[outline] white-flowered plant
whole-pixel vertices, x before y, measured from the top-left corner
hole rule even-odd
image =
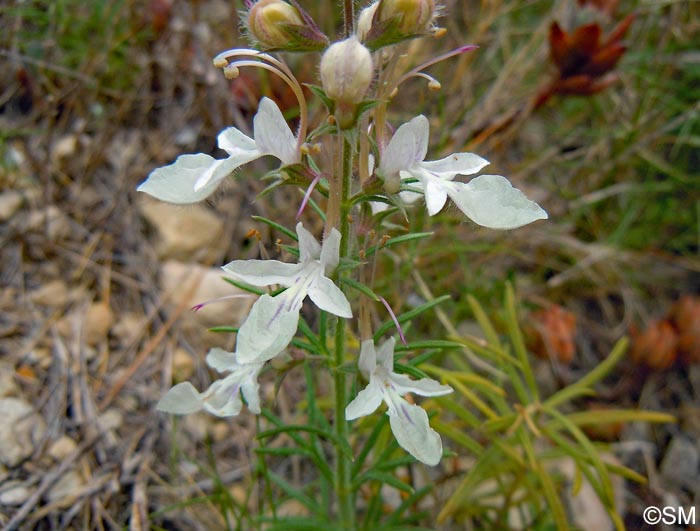
[[[404,73],[402,67],[403,41],[441,31],[434,23],[438,12],[434,0],[377,1],[359,15],[362,27],[356,36],[353,31],[353,1],[344,0],[346,36],[332,44],[295,0],[247,0],[249,33],[267,50],[323,52],[318,69],[321,86],[302,86],[283,59],[257,49],[236,48],[217,55],[213,64],[233,80],[243,67],[259,66],[282,80],[298,100],[298,131],[295,135],[275,102],[263,96],[253,122],[253,139],[232,126],[218,134],[218,147],[228,154],[220,160],[204,153],[179,156],[173,164],[154,170],[137,189],[166,202],[188,205],[210,197],[226,177],[246,163],[267,155],[277,158],[285,170],[268,176],[275,179],[265,191],[288,185],[301,188],[297,217],[317,213],[324,226],[322,244],[298,221],[298,262],[292,263],[275,260],[235,260],[222,267],[230,281],[259,296],[237,331],[235,353],[213,348],[205,359],[211,368],[227,374],[201,393],[189,382],[177,383],[159,401],[158,410],[182,415],[202,410],[224,417],[239,415],[245,402],[252,413],[262,414],[258,378],[264,369],[281,370],[268,362],[288,350],[288,367],[303,363],[310,395],[332,383],[332,397],[314,401],[314,414],[302,410],[299,416],[309,420],[308,434],[315,439],[300,454],[325,459],[325,444],[333,447],[335,471],[322,470],[318,480],[332,482],[324,492],[334,491],[337,499],[329,504],[326,522],[338,522],[338,529],[355,531],[356,506],[353,497],[365,481],[376,481],[377,475],[362,476],[371,452],[363,450],[357,466],[351,463],[365,424],[358,423],[357,437],[351,437],[348,421],[372,414],[385,402],[390,426],[399,445],[423,464],[438,465],[443,454],[441,437],[430,425],[427,411],[404,397],[409,394],[438,398],[454,390],[430,378],[414,379],[394,371],[394,338],[389,338],[377,349],[373,339],[380,321],[373,303],[382,301],[396,326],[416,316],[396,317],[375,283],[377,258],[383,251],[383,244],[397,232],[389,211],[376,216],[378,202],[406,206],[423,196],[430,216],[435,216],[449,199],[474,222],[488,228],[511,229],[548,217],[544,211],[500,175],[482,175],[463,182],[456,177],[474,175],[489,163],[473,153],[457,153],[438,160],[425,161],[429,146],[429,121],[421,114],[392,131],[390,107],[402,82],[415,77],[428,79],[433,90],[441,85],[421,69],[475,48],[465,45]],[[353,400],[348,395],[348,385],[357,356],[357,338],[360,344],[358,367],[368,384]],[[305,95],[310,92],[319,98],[311,118]],[[278,231],[280,221],[264,219],[267,225]],[[288,440],[303,446],[306,440],[295,435]],[[307,295],[314,304],[301,311]],[[411,237],[410,226],[402,228],[401,235]],[[305,425],[289,430],[307,434]]]
[[[209,366],[220,372],[231,372],[226,377],[215,381],[205,392],[199,393],[190,382],[183,382],[176,385],[168,391],[156,406],[158,410],[175,414],[189,414],[204,409],[210,413],[222,417],[226,417],[238,415],[242,408],[241,394],[245,399],[249,410],[257,414],[261,413],[260,405],[258,376],[264,364],[263,362],[247,363],[241,363],[234,353],[227,352],[219,348],[214,348],[207,354],[206,361]]]
[[[289,288],[275,297],[263,296],[254,306],[251,313],[239,332],[236,351],[241,362],[265,361],[277,355],[289,342],[295,334],[302,304],[307,295],[319,309],[343,318],[352,318],[350,304],[345,295],[328,276],[333,273],[339,262],[340,233],[334,228],[321,246],[300,221],[296,227],[299,244],[299,261],[296,265],[273,260],[238,260],[223,266],[225,272],[237,279],[257,287],[275,285]]]
[[[451,393],[454,389],[429,378],[413,380],[406,375],[394,372],[394,353],[395,341],[393,337],[385,341],[377,350],[372,339],[362,341],[358,367],[369,383],[346,408],[346,419],[351,420],[372,414],[383,401],[386,405],[392,431],[399,445],[421,462],[433,466],[439,463],[442,456],[442,443],[439,434],[430,427],[427,413],[419,406],[408,402],[403,396],[409,392],[423,396],[440,396]]]
[[[218,147],[230,155],[224,159],[216,159],[206,154],[181,155],[173,164],[154,170],[149,176],[137,189],[163,201],[178,204],[190,204],[204,200],[214,192],[225,178],[240,166],[267,155],[273,156],[280,160],[284,166],[298,163],[301,157],[297,140],[285,120],[278,106],[270,98],[262,98],[258,111],[254,118],[254,138],[250,138],[235,127],[230,127],[222,131],[218,136]]]
[[[425,116],[420,115],[399,127],[389,143],[382,157],[377,171],[387,182],[398,178],[418,180],[410,186],[423,192],[429,214],[433,216],[441,210],[449,197],[462,212],[474,222],[485,227],[500,229],[513,229],[547,217],[547,213],[535,203],[527,199],[521,191],[512,187],[506,178],[498,175],[482,175],[466,183],[452,180],[458,175],[473,175],[489,164],[487,160],[473,153],[456,153],[436,161],[424,161],[428,150],[429,122]],[[407,190],[401,194],[403,201],[413,202],[418,196]]]

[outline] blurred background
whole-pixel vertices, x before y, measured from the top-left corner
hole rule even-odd
[[[212,57],[224,49],[247,45],[241,35],[240,4],[221,0],[55,0],[7,0],[0,8],[0,523],[11,529],[236,529],[220,506],[223,499],[255,506],[256,473],[249,459],[259,421],[248,413],[229,421],[198,414],[177,420],[154,411],[154,404],[174,382],[189,378],[202,388],[212,380],[203,358],[211,346],[233,347],[234,335],[206,332],[206,327],[239,325],[251,300],[236,299],[191,312],[192,305],[235,291],[221,279],[217,267],[231,259],[281,254],[274,242],[283,236],[250,216],[267,216],[291,228],[303,192],[286,187],[257,202],[266,184],[252,179],[232,180],[206,204],[178,208],[150,201],[134,190],[154,168],[167,164],[183,153],[216,153],[216,134],[231,124],[248,133],[260,97],[273,97],[294,125],[296,99],[279,80],[256,68],[229,82],[212,64]],[[468,294],[476,298],[499,327],[506,280],[517,288],[519,314],[540,386],[548,393],[575,381],[602,361],[618,338],[629,336],[632,346],[594,398],[577,402],[580,411],[622,407],[666,411],[678,418],[675,424],[612,424],[588,437],[611,444],[616,457],[648,479],[647,485],[619,482],[620,512],[629,529],[642,529],[641,510],[650,504],[698,506],[700,464],[700,2],[625,0],[444,1],[446,36],[420,39],[406,45],[406,68],[467,43],[480,47],[426,70],[443,84],[439,92],[429,91],[423,79],[408,80],[392,103],[390,119],[395,127],[422,112],[431,119],[431,160],[459,151],[474,151],[492,162],[487,173],[503,174],[550,213],[550,219],[516,231],[498,232],[476,227],[452,207],[432,219],[415,209],[417,229],[435,231],[434,237],[380,261],[377,286],[398,314],[428,296],[417,288],[413,270],[418,269],[432,294],[452,296],[441,308],[459,333],[479,335]],[[292,373],[268,377],[262,391],[278,416],[291,421],[305,415],[294,406],[303,395],[303,381]],[[336,2],[301,2],[333,41],[341,22]],[[284,54],[301,82],[318,83],[316,59]],[[309,477],[302,460],[280,458],[275,469],[297,485]],[[445,335],[436,318],[424,318],[410,331],[419,338]],[[439,485],[469,468],[469,462],[457,458],[432,478]],[[469,517],[439,529],[500,529]],[[261,175],[273,166],[266,159],[244,167],[245,176]],[[570,517],[585,529],[580,518],[597,510],[589,506]],[[317,124],[325,112],[316,100],[310,110]],[[282,505],[291,515],[304,510],[292,502]]]

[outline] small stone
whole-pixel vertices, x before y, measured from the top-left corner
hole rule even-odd
[[[106,302],[95,302],[89,306],[85,314],[84,327],[85,340],[88,345],[96,345],[106,338],[112,323],[113,315],[109,306]]]
[[[135,313],[128,312],[120,315],[118,320],[114,325],[111,330],[112,335],[118,340],[120,344],[125,346],[133,344],[142,333],[147,320],[143,315],[139,315]]]
[[[201,303],[224,297],[230,298],[218,300],[195,311],[188,309],[181,314],[181,327],[189,332],[200,333],[211,327],[228,325],[239,326],[245,319],[255,298],[224,281],[225,274],[218,268],[207,268],[197,265],[187,264],[171,260],[162,265],[160,281],[161,288],[174,305],[185,304],[189,309]],[[225,347],[227,341],[231,338],[230,334],[206,333],[206,340],[213,345]]]
[[[51,154],[52,161],[55,162],[73,156],[76,152],[78,144],[78,137],[74,134],[68,134],[58,139],[54,145]]]
[[[101,431],[115,430],[119,428],[123,425],[123,413],[119,410],[114,408],[110,408],[98,416],[97,423]]]
[[[54,242],[64,239],[70,235],[71,229],[70,221],[67,215],[62,212],[58,207],[52,205],[47,207],[44,211],[36,211],[29,214],[27,225],[30,230],[45,232],[48,239]]]
[[[68,289],[66,283],[61,280],[56,279],[47,283],[31,292],[29,296],[32,302],[39,305],[54,308],[60,308],[65,306],[68,301]]]
[[[15,378],[15,370],[11,363],[4,362],[0,362],[0,397],[16,396],[19,390]]]
[[[700,453],[697,448],[688,438],[683,435],[677,435],[673,437],[667,449],[660,466],[660,474],[674,487],[683,487],[694,488],[697,484],[697,479],[700,474]]]
[[[36,414],[30,404],[19,398],[8,397],[0,399],[0,410],[4,418],[0,424],[0,462],[10,467],[15,467],[33,454],[45,431],[45,423],[42,417]]]
[[[173,354],[173,380],[179,382],[184,381],[190,378],[193,374],[195,365],[194,360],[191,354],[182,348],[177,348]]]
[[[204,257],[218,254],[218,250],[225,246],[224,229],[223,221],[208,209],[199,205],[193,205],[186,208],[179,206],[148,199],[144,199],[139,208],[146,219],[157,229],[158,233],[155,244],[158,255],[162,258],[191,259],[195,256]]]
[[[13,506],[21,505],[32,495],[32,490],[25,486],[20,481],[9,481],[0,485],[0,505]]]
[[[48,450],[48,454],[56,461],[61,461],[73,452],[77,447],[76,441],[67,436],[64,435],[52,443]]]
[[[22,194],[15,190],[11,190],[4,193],[0,194],[0,222],[5,222],[8,220],[18,211],[22,204],[23,200]]]
[[[47,493],[47,498],[49,502],[54,502],[62,500],[71,496],[77,495],[79,490],[85,485],[85,482],[81,475],[75,470],[68,470],[49,490]]]
[[[214,442],[219,442],[223,441],[231,436],[231,425],[227,422],[216,422],[212,428],[212,438]]]

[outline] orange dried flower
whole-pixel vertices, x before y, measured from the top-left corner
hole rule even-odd
[[[574,338],[576,330],[576,319],[574,314],[558,305],[554,305],[536,312],[531,315],[532,323],[528,330],[530,348],[536,356],[546,359],[554,359],[562,363],[569,364],[573,359],[575,351]]]
[[[632,360],[637,363],[645,365],[654,370],[663,370],[668,368],[675,362],[677,355],[678,339],[678,335],[672,324],[667,320],[661,320],[651,323],[644,332],[640,332],[635,328],[631,328],[632,344],[630,355]]]
[[[688,363],[696,363],[700,362],[700,297],[685,295],[675,303],[671,311],[671,318],[678,332],[678,350],[684,361]]]
[[[552,23],[549,34],[550,56],[559,71],[559,76],[536,98],[535,107],[541,107],[553,94],[570,95],[590,95],[601,91],[616,81],[617,77],[612,71],[627,48],[619,42],[626,33],[634,18],[634,14],[630,14],[617,25],[605,40],[601,40],[602,32],[599,23],[592,23],[581,26],[572,33],[568,33],[561,28],[557,22]]]

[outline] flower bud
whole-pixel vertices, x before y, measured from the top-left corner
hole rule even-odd
[[[410,38],[428,33],[436,13],[434,0],[380,0],[362,10],[357,23],[357,35],[372,50]]]
[[[263,49],[295,51],[309,51],[320,50],[326,47],[328,43],[326,36],[322,34],[309,15],[295,2],[291,4],[281,0],[259,0],[250,9],[248,16],[248,28]]]
[[[327,96],[335,102],[335,118],[341,129],[347,129],[353,125],[357,117],[357,104],[361,102],[371,82],[374,71],[372,64],[372,56],[367,48],[362,45],[355,35],[348,39],[335,43],[328,48],[321,58],[321,83]]]
[[[373,18],[380,2],[375,2],[361,11],[356,26],[356,33],[359,40],[364,41],[371,30]]]
[[[433,19],[435,12],[435,5],[433,0],[381,0],[379,16],[380,20],[390,20],[395,17],[397,21],[397,29],[402,35],[409,36],[424,33],[428,28]]]
[[[323,55],[320,65],[320,75],[323,88],[327,96],[335,101],[337,106],[353,107],[362,100],[371,82],[373,74],[373,66],[370,52],[359,41],[355,35],[343,41],[331,45]]]

